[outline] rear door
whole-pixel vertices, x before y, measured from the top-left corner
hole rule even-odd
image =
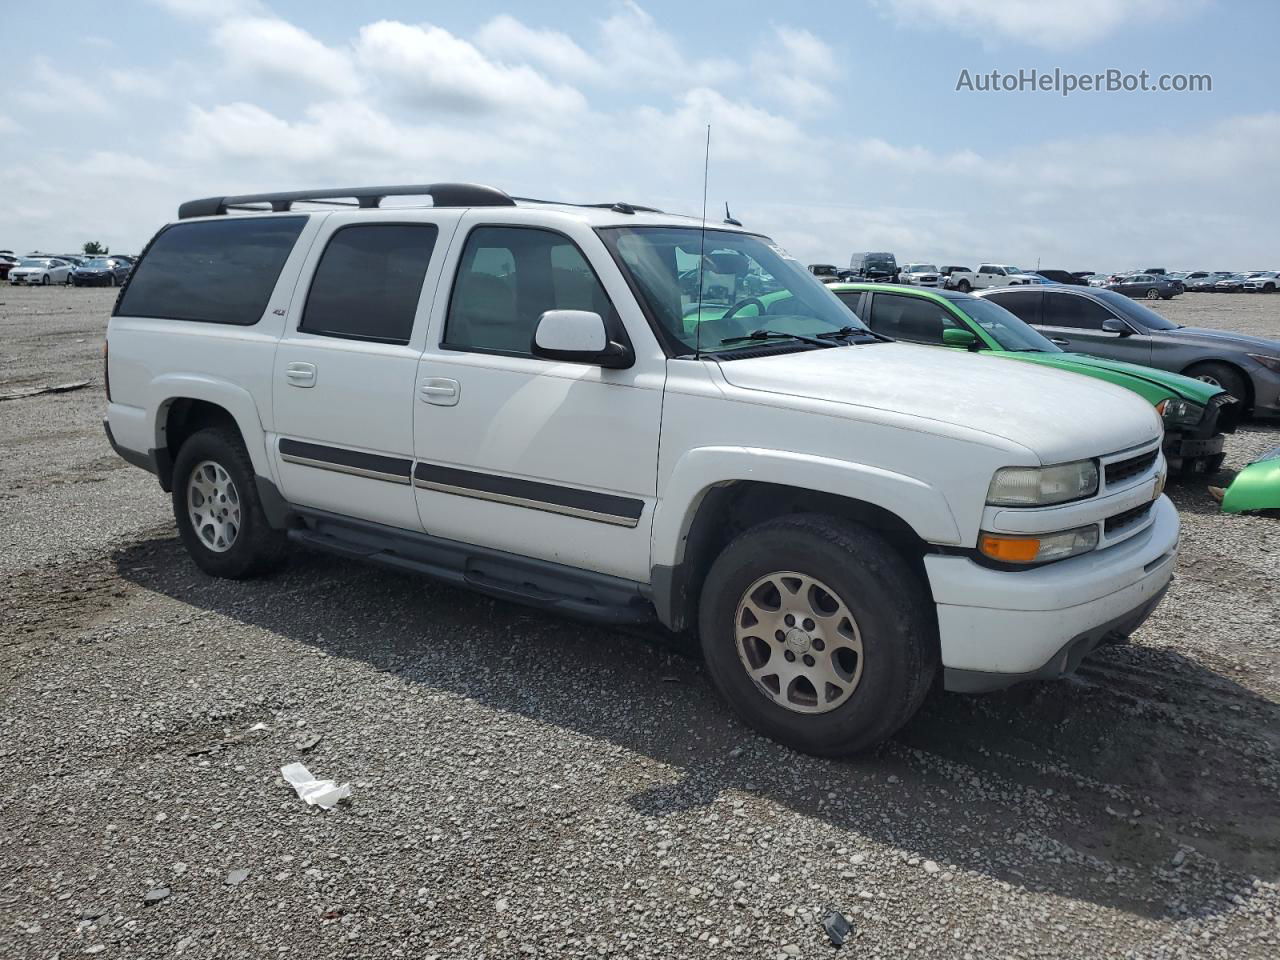
[[[1065,351],[1082,353],[1144,365],[1148,365],[1151,357],[1151,345],[1149,337],[1137,332],[1133,326],[1114,314],[1109,308],[1087,296],[1062,289],[1044,291],[1040,319],[1036,326],[1046,336]],[[1108,320],[1118,320],[1124,327],[1126,333],[1116,333],[1102,330],[1103,323]],[[1002,297],[998,302],[1005,304]]]
[[[292,503],[411,530],[421,529],[411,484],[415,376],[445,249],[462,213],[443,209],[404,215],[393,210],[329,215],[303,266],[282,338],[277,345],[273,372],[274,432],[269,438],[285,497]]]

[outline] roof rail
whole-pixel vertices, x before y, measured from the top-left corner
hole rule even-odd
[[[269,204],[270,212],[288,212],[295,202],[312,202],[369,209],[378,208],[384,199],[391,196],[430,196],[436,207],[514,206],[514,200],[503,191],[483,185],[462,183],[439,183],[423,185],[402,185],[336,188],[202,198],[182,203],[179,208],[178,219],[222,215],[233,209],[264,211],[262,204]]]
[[[638,212],[663,213],[663,211],[653,207],[639,205],[621,201],[597,203],[576,203],[572,202],[523,197],[514,197],[513,199],[521,202],[586,208],[607,209],[626,214],[633,214]]]

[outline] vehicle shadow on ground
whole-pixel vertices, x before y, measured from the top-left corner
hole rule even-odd
[[[637,792],[628,801],[642,815],[665,816],[711,803],[727,790],[751,794],[851,833],[850,846],[863,836],[1028,889],[1074,898],[1157,919],[1209,914],[1229,908],[1223,890],[1249,896],[1248,877],[1280,880],[1276,787],[1279,772],[1280,706],[1175,652],[1134,645],[1106,648],[1090,659],[1080,678],[979,697],[937,694],[897,738],[867,755],[839,761],[803,756],[757,736],[738,722],[714,693],[696,657],[676,653],[671,644],[561,619],[413,577],[319,555],[295,552],[288,568],[270,580],[228,583],[197,572],[173,536],[161,536],[132,546],[113,557],[120,577],[141,587],[337,656],[364,662],[407,683],[450,692],[642,754],[672,769],[675,781]]]

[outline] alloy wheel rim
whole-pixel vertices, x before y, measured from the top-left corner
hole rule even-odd
[[[835,709],[847,701],[860,684],[864,662],[862,638],[855,619],[842,598],[821,580],[798,572],[778,571],[759,578],[744,593],[735,612],[735,644],[739,659],[759,691],[777,705],[796,713],[821,714]]]
[[[218,463],[206,460],[199,463],[192,471],[188,481],[186,498],[189,517],[194,531],[203,546],[215,553],[224,553],[234,545],[241,528],[241,505],[238,492],[228,472]]]
[[[1219,381],[1211,375],[1205,374],[1201,374],[1196,377],[1197,380],[1216,387],[1222,387]]]

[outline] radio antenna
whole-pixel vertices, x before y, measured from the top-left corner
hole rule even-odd
[[[697,307],[695,315],[695,359],[701,359],[700,345],[701,335],[703,295],[703,272],[705,260],[706,222],[706,212],[708,185],[709,163],[709,154],[711,134],[711,125],[707,124],[704,160],[704,176],[700,238],[700,247],[698,271],[698,292]]]

